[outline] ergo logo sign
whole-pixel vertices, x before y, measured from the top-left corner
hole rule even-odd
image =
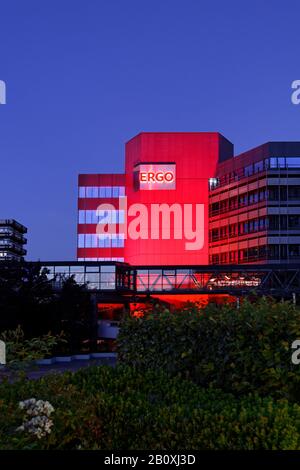
[[[176,188],[176,165],[167,163],[165,164],[138,164],[135,170],[138,171],[139,190],[165,189],[169,189],[168,190]]]
[[[167,182],[171,182],[174,180],[174,176],[173,172],[168,171],[164,173],[162,172],[153,173],[155,172],[141,172],[140,175],[140,182],[149,182],[147,183],[155,182],[159,183],[164,182],[169,183]]]

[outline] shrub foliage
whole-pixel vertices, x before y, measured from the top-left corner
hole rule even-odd
[[[233,305],[209,305],[205,310],[197,310],[192,305],[176,313],[165,312],[152,314],[139,318],[128,317],[123,321],[118,339],[119,360],[123,363],[141,369],[163,369],[172,374],[191,379],[200,386],[221,388],[225,391],[240,395],[251,393],[258,393],[263,396],[271,395],[277,398],[286,398],[296,401],[300,401],[300,366],[293,365],[291,361],[291,346],[294,340],[300,338],[300,311],[288,302],[276,303],[264,298],[254,304],[247,301],[243,302],[239,310]]]
[[[115,369],[103,366],[84,369],[74,374],[53,375],[37,381],[21,380],[12,384],[0,383],[0,449],[85,449],[130,450],[146,449],[159,450],[214,449],[300,449],[300,407],[296,404],[291,405],[287,401],[255,396],[237,399],[232,395],[213,389],[204,390],[189,381],[177,378],[170,378],[166,373],[153,371],[141,372],[125,366],[117,366]],[[32,397],[50,402],[55,409],[51,416],[53,423],[50,434],[40,439],[29,434],[15,431],[22,423],[22,412],[18,407],[18,402]]]

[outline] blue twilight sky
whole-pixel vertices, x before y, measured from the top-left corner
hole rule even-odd
[[[7,105],[0,105],[0,153],[1,159],[0,218],[12,217],[29,227],[28,259],[76,259],[76,188],[78,172],[123,172],[124,143],[140,131],[219,131],[235,144],[236,154],[269,140],[300,140],[300,107],[291,104],[291,82],[300,78],[300,51],[299,47],[300,1],[167,0],[0,0],[0,79],[7,83]]]

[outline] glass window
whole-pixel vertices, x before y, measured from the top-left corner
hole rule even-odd
[[[84,272],[84,266],[80,266],[76,265],[77,266],[70,266],[70,272],[73,273],[80,273]]]
[[[105,197],[110,198],[108,197],[112,197],[112,187],[106,187],[105,190]]]
[[[262,160],[263,161],[256,162],[254,165],[254,173],[257,173],[263,171],[264,167],[264,161]]]
[[[83,210],[79,210],[79,224],[84,224],[85,222],[85,211]]]
[[[219,182],[218,178],[209,178],[209,189],[211,189],[211,190],[218,186]]]
[[[84,284],[84,273],[75,273],[74,275],[74,279],[76,282],[76,283],[80,284]]]
[[[117,222],[120,223],[124,223],[125,218],[124,214],[124,210],[120,210],[116,212],[118,212],[118,218]]]
[[[253,173],[253,166],[252,164],[247,166],[244,169],[244,176],[251,176]]]
[[[86,212],[86,223],[91,224],[92,222],[92,212],[94,211],[88,210],[84,212]]]
[[[99,187],[99,196],[100,198],[104,198],[105,196],[105,187]]]
[[[91,283],[95,283],[99,284],[99,273],[86,273],[85,277],[85,281]]]
[[[298,215],[289,215],[288,218],[289,228],[299,228],[300,226],[300,216]]]
[[[300,168],[300,157],[289,157],[287,158],[286,159],[286,163],[287,167],[296,168]]]
[[[98,239],[97,234],[92,234],[92,246],[93,248],[97,248],[98,244]]]
[[[94,198],[98,198],[98,187],[93,187],[92,190],[92,197]]]
[[[92,235],[90,234],[86,234],[85,237],[85,247],[87,248],[91,248],[92,246]]]
[[[79,187],[79,198],[85,198],[85,187]]]
[[[84,248],[84,234],[79,234],[78,237],[78,248]]]
[[[64,274],[69,275],[69,266],[55,266],[55,273]]]
[[[119,197],[119,187],[115,186],[117,187],[113,187],[112,190],[112,197]]]
[[[102,273],[101,276],[101,283],[106,282],[114,282],[115,280],[115,273]]]
[[[93,196],[93,187],[87,187],[86,190],[86,197],[88,198],[92,198]]]
[[[300,186],[294,185],[296,186],[289,186],[288,189],[288,193],[289,199],[300,199]]]
[[[104,272],[115,272],[115,266],[109,265],[103,265],[105,266],[101,266],[101,273]]]
[[[97,210],[96,213],[97,213],[98,223],[109,223],[109,211],[107,210]]]
[[[277,158],[272,157],[271,159],[270,157],[270,168],[277,168]]]
[[[103,248],[104,246],[104,236],[103,234],[99,234],[98,237],[98,247]]]
[[[99,272],[99,266],[87,266],[86,268],[86,272]]]
[[[120,187],[119,188],[119,196],[121,197],[125,196],[125,188],[126,187],[122,186]]]
[[[98,222],[97,210],[90,211],[92,212],[92,222],[93,224],[97,224]]]

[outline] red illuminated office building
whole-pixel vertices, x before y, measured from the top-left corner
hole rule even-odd
[[[271,263],[300,261],[300,142],[271,142],[234,157],[232,144],[219,133],[200,133],[141,133],[126,143],[124,174],[79,174],[78,217],[78,242],[77,255],[78,261],[123,261],[133,266],[191,266],[213,264]]]

